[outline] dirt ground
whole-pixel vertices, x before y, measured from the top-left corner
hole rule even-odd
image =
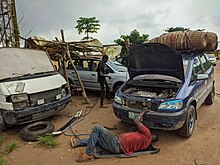
[[[158,154],[150,155],[144,155],[132,158],[119,158],[97,159],[85,164],[103,164],[107,165],[114,164],[124,164],[131,165],[135,164],[170,165],[216,165],[220,164],[220,100],[220,96],[216,95],[214,104],[211,106],[203,105],[198,112],[198,118],[193,136],[188,139],[183,138],[179,136],[174,132],[170,132],[157,130],[151,130],[159,134],[160,140],[153,145],[161,149],[161,150]],[[61,135],[54,138],[59,143],[58,147],[51,149],[42,148],[37,145],[37,142],[30,143],[22,140],[20,136],[20,131],[21,127],[16,127],[3,134],[7,135],[7,139],[2,144],[0,152],[8,144],[15,141],[19,146],[13,151],[4,157],[8,164],[13,165],[44,165],[48,164],[59,165],[65,165],[78,164],[75,160],[77,153],[83,152],[85,148],[84,147],[72,149],[70,143],[70,136]],[[117,126],[117,130],[114,130],[114,133],[118,133],[127,132],[132,125],[122,122],[113,114],[113,110],[111,104],[107,104],[109,109],[100,109],[97,102],[98,97],[90,93],[89,97],[92,103],[97,103],[86,118],[72,128],[77,133],[90,133],[92,127],[97,124],[104,126],[111,127]],[[63,125],[79,110],[89,110],[88,105],[83,104],[83,98],[80,96],[73,96],[72,101],[66,108],[57,115],[46,120],[54,121],[55,129],[59,128]],[[220,93],[220,62],[219,60],[215,69],[216,93]],[[67,131],[68,134],[71,134],[71,131]]]

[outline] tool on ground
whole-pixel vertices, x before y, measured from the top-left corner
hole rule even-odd
[[[71,118],[66,124],[56,131],[55,131],[48,135],[53,135],[53,136],[62,134],[62,133],[66,131],[71,127],[76,124],[84,118],[80,119],[80,118],[82,114],[82,110],[79,111],[78,110],[74,117]]]

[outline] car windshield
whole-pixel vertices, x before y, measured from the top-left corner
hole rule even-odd
[[[26,75],[30,75],[54,71],[54,69],[46,53],[42,51],[32,50],[23,49],[11,48],[7,49],[3,47],[0,51],[1,59],[2,63],[1,64],[0,81],[1,80],[8,78],[12,78],[21,76]]]
[[[213,54],[208,54],[208,57],[211,58],[215,58],[215,55]]]
[[[107,64],[108,63],[114,70],[121,72],[126,72],[127,70],[127,68],[121,64],[116,61],[108,60]]]

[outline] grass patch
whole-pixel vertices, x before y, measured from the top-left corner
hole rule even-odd
[[[17,146],[17,143],[16,142],[12,142],[8,144],[5,149],[6,154],[8,154],[14,150]]]
[[[48,148],[54,148],[58,145],[58,141],[57,143],[53,138],[54,137],[48,136],[42,136],[44,137],[40,137],[36,140],[39,140],[38,144],[41,146]]]
[[[2,156],[0,156],[0,165],[7,165],[6,161],[4,160]]]
[[[0,135],[0,145],[5,141],[6,137],[7,136],[4,136]]]

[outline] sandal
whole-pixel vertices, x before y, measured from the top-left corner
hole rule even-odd
[[[70,143],[71,141],[71,145],[73,148],[77,147],[77,139],[73,136],[72,138],[71,136]]]
[[[94,160],[94,156],[93,155],[89,155],[85,153],[81,154],[76,158],[77,163],[78,162],[82,162],[80,163],[85,162],[86,162]]]

